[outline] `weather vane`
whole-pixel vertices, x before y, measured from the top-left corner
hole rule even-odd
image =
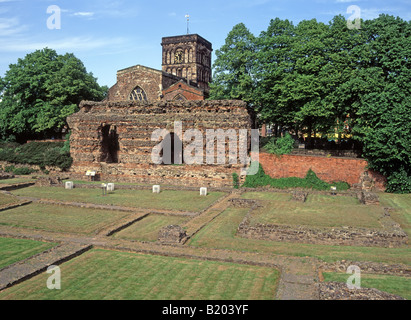
[[[190,16],[191,15],[187,14],[186,13],[185,18],[187,18],[187,34],[189,34],[189,22]]]

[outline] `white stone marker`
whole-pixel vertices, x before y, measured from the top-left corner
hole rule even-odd
[[[161,187],[160,189],[160,185],[154,185],[153,188],[153,193],[160,193]]]
[[[114,191],[115,190],[115,186],[114,183],[108,183],[107,186],[107,191]]]
[[[200,196],[207,196],[208,192],[207,188],[200,188]]]
[[[65,189],[70,190],[71,188],[72,190],[74,186],[73,182],[69,181],[68,181],[66,182],[65,183]]]

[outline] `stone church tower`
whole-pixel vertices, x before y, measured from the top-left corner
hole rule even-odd
[[[117,71],[117,83],[109,89],[107,101],[156,101],[161,100],[165,101],[176,100],[205,100],[209,95],[209,83],[212,78],[211,60],[213,48],[210,42],[196,34],[189,34],[189,35],[166,37],[162,38],[162,70],[157,70],[140,65],[136,65],[128,68]]]
[[[163,51],[162,60],[162,70],[167,73],[186,79],[188,83],[203,89],[208,93],[209,89],[209,82],[211,81],[212,73],[211,66],[212,44],[197,34],[189,34],[191,35],[175,36],[162,38],[162,43],[161,43]]]

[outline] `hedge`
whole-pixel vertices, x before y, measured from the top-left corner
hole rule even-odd
[[[0,143],[0,161],[6,161],[11,163],[20,164],[37,165],[44,169],[47,166],[53,166],[58,167],[64,170],[69,168],[73,161],[66,149],[64,142],[32,142],[22,145],[14,143],[4,143]]]

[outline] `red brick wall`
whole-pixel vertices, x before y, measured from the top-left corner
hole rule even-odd
[[[180,82],[176,84],[167,89],[163,90],[163,96],[164,94],[163,100],[174,100],[175,97],[179,94],[183,95],[187,100],[204,100],[205,96],[204,97],[204,92],[200,89],[194,88],[182,82]]]
[[[273,178],[292,177],[298,177],[303,178],[309,169],[313,170],[319,178],[327,182],[344,181],[351,185],[359,183],[361,175],[366,169],[368,164],[366,160],[362,159],[346,158],[326,157],[299,155],[284,155],[280,156],[264,153],[259,153],[259,160],[265,172]],[[381,175],[373,171],[368,170],[369,175],[375,179],[375,185],[378,190],[384,191],[386,179]],[[253,159],[256,160],[255,155],[252,155]]]

